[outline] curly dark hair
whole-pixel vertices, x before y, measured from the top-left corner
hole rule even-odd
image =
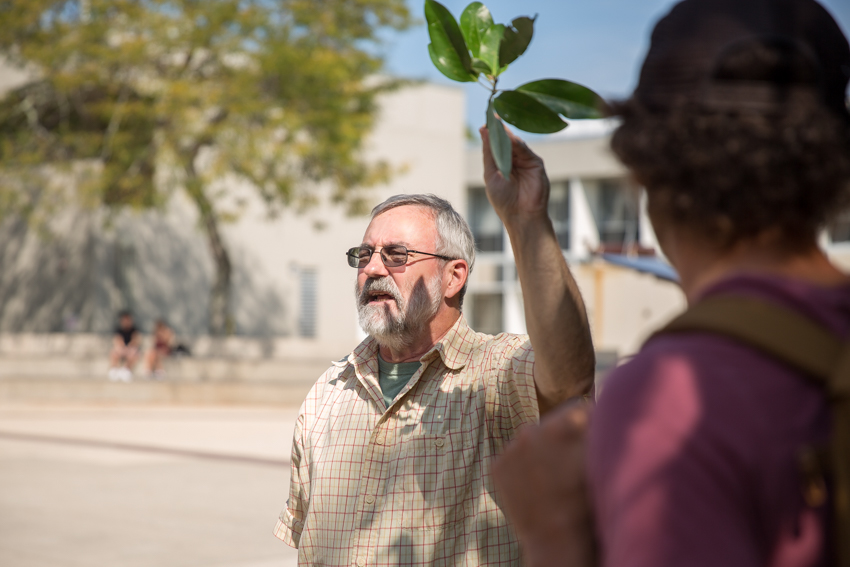
[[[680,103],[659,112],[633,99],[615,105],[613,112],[622,117],[622,124],[612,137],[611,148],[645,187],[664,217],[681,226],[688,226],[720,247],[726,247],[774,228],[789,247],[811,246],[818,231],[837,215],[850,200],[850,125],[834,112],[817,103],[797,105],[782,112],[761,112],[708,109],[696,103]]]

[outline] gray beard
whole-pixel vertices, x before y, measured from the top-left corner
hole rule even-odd
[[[395,351],[402,350],[410,345],[425,326],[436,315],[442,301],[440,290],[443,276],[439,273],[427,284],[422,280],[416,281],[407,302],[391,277],[385,277],[367,280],[361,290],[355,281],[355,293],[357,302],[359,323],[363,331],[375,338],[379,345]],[[392,295],[397,307],[397,313],[393,313],[388,305],[368,305],[369,291],[377,291]]]

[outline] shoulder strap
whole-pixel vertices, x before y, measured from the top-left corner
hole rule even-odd
[[[841,567],[850,567],[850,344],[816,322],[787,308],[759,299],[729,295],[721,295],[708,298],[691,307],[652,336],[686,332],[712,332],[738,340],[767,354],[797,369],[824,388],[830,403],[833,423],[830,444],[830,465],[832,476],[832,501],[834,512],[835,564]]]
[[[802,371],[823,384],[833,372],[844,347],[844,342],[834,334],[808,318],[786,308],[757,299],[739,296],[723,295],[708,298],[694,305],[653,335],[687,332],[712,332],[737,339],[770,355]]]

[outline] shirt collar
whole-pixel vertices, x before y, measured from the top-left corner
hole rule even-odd
[[[470,337],[474,332],[470,329],[465,320],[465,318],[462,313],[452,327],[422,358],[423,362],[437,355],[431,353],[438,352],[444,364],[447,368],[454,370],[459,370],[466,366],[468,355],[468,345],[465,349],[464,346],[470,343]]]
[[[466,323],[465,318],[462,313],[447,333],[420,358],[421,363],[429,362],[437,356],[441,357],[444,365],[449,369],[458,370],[465,367],[468,356],[468,347],[463,348],[470,343],[471,335],[475,333]],[[366,368],[377,376],[378,370],[377,360],[378,352],[378,343],[372,336],[368,336],[346,357],[334,363],[334,365],[343,366],[349,362],[357,368]]]

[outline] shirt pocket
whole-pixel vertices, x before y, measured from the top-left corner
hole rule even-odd
[[[425,434],[412,436],[404,444],[400,462],[403,480],[403,490],[402,527],[409,529],[433,529],[460,521],[471,515],[474,468],[471,461],[475,450],[463,431],[451,431],[444,434]]]

